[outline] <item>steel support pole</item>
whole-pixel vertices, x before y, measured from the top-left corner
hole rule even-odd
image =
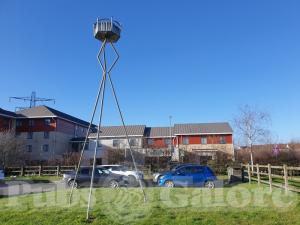
[[[71,191],[69,199],[69,204],[73,203],[72,202],[73,193],[74,187],[75,182],[78,176],[78,174],[81,164],[84,152],[88,138],[94,118],[95,114],[98,104],[100,96],[100,95],[102,91],[104,80],[104,74],[102,74],[102,77],[97,94],[93,110],[90,122],[88,128],[84,143],[82,148],[78,164],[76,169],[74,181],[72,185]],[[97,56],[98,59],[98,61],[106,44],[106,39],[102,44]]]
[[[129,148],[130,153],[133,163],[135,171],[138,175],[138,172],[135,160],[132,149],[130,144],[128,132],[126,127],[125,124],[124,118],[121,110],[117,96],[115,90],[111,77],[111,75],[110,73],[114,66],[118,60],[119,59],[119,55],[113,43],[111,41],[111,45],[113,49],[117,56],[117,57],[112,65],[108,71],[108,76],[112,92],[113,95],[118,109],[121,120],[124,130]],[[144,202],[146,202],[146,195],[144,191],[142,183],[140,177],[138,176],[139,185],[144,198]]]
[[[106,68],[106,64],[105,47],[107,46],[104,46],[103,54],[104,58],[103,73],[103,78],[104,82],[103,83],[103,87],[101,95],[100,111],[99,118],[98,126],[97,131],[96,142],[94,150],[93,161],[92,173],[91,177],[89,193],[86,218],[88,221],[89,217],[90,209],[92,193],[94,179],[96,160],[97,150],[99,146],[99,141],[101,129],[102,119],[103,113],[103,109],[105,96],[106,78],[107,73]]]

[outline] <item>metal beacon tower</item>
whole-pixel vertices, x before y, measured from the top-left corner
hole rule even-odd
[[[76,180],[78,176],[78,172],[81,165],[82,159],[84,154],[84,150],[87,143],[94,119],[98,106],[100,111],[99,116],[97,130],[96,143],[93,155],[93,159],[92,172],[89,191],[88,202],[87,206],[86,219],[90,219],[91,200],[93,188],[95,167],[96,165],[96,160],[97,150],[99,146],[100,133],[102,121],[104,100],[105,98],[105,92],[107,80],[110,85],[111,89],[120,117],[123,126],[123,130],[126,137],[129,148],[130,155],[133,163],[134,168],[137,172],[137,169],[135,159],[132,151],[127,130],[116,93],[113,82],[111,78],[111,72],[114,67],[119,59],[119,55],[114,45],[118,41],[120,37],[121,31],[121,25],[116,21],[112,19],[97,19],[93,26],[94,37],[102,43],[99,51],[97,57],[99,63],[102,69],[102,78],[100,82],[89,126],[81,152],[74,180]],[[105,52],[107,47],[111,47],[115,55],[111,65],[107,66],[107,60]],[[146,197],[141,180],[139,178],[139,185],[144,198],[144,202],[146,202]],[[69,198],[69,202],[71,205],[73,196],[74,184],[75,182],[73,182]]]

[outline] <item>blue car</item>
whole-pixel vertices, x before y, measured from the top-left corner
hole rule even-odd
[[[209,188],[211,189],[215,187],[215,183],[217,179],[212,170],[207,166],[196,165],[186,164],[188,165],[183,165],[174,167],[171,171],[166,172],[161,175],[158,180],[158,185],[162,187],[173,187],[177,186],[186,187],[204,187]]]

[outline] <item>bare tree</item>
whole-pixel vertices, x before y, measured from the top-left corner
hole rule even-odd
[[[0,134],[0,164],[4,167],[8,165],[12,165],[23,164],[26,157],[25,158],[24,144],[22,140],[15,137],[15,131],[11,129],[9,130],[1,131]]]
[[[269,114],[265,112],[260,111],[255,108],[248,105],[245,105],[239,108],[239,114],[234,117],[234,124],[235,130],[242,140],[242,144],[243,143],[250,148],[250,157],[252,170],[253,172],[253,153],[252,148],[253,144],[257,144],[263,142],[270,137],[270,132],[268,126],[270,125],[271,119]]]

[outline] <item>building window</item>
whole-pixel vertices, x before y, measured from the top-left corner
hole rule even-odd
[[[221,136],[220,139],[220,144],[226,144],[226,141],[225,136]]]
[[[129,140],[130,146],[137,146],[138,144],[137,139],[133,138]]]
[[[49,139],[50,134],[48,133],[50,132],[46,131],[44,133],[44,137],[45,139]]]
[[[152,139],[148,139],[147,142],[148,145],[153,145],[154,144],[154,140]]]
[[[22,125],[22,121],[21,120],[17,120],[16,123],[16,127],[21,127]]]
[[[165,138],[164,141],[165,145],[170,145],[171,143],[171,142],[170,138]]]
[[[35,126],[34,125],[34,120],[30,119],[28,122],[28,125],[31,127]]]
[[[50,118],[46,118],[44,121],[44,122],[46,126],[50,126],[51,122],[51,119]]]
[[[187,137],[183,137],[183,145],[188,145],[189,143],[189,138]]]
[[[43,152],[48,152],[49,150],[49,145],[47,144],[43,145],[42,148]]]
[[[96,142],[97,146],[98,147],[102,147],[102,143],[101,140],[98,140],[98,142]]]
[[[32,152],[32,145],[27,145],[26,148],[27,153],[28,152]]]
[[[201,144],[207,144],[207,137],[201,137]]]
[[[114,139],[113,142],[113,147],[119,148],[120,146],[120,140],[116,139]]]
[[[89,150],[89,142],[86,142],[84,150]],[[84,145],[84,144],[85,143],[81,144]],[[82,147],[83,149],[83,146]]]
[[[27,139],[33,139],[33,132],[28,132],[27,135]]]

